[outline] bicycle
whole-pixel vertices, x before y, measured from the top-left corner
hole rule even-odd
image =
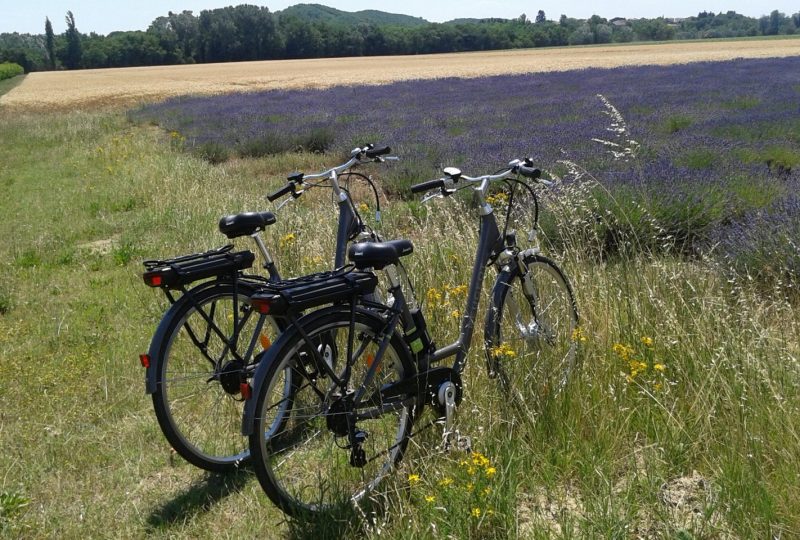
[[[282,278],[260,234],[277,219],[272,212],[251,212],[222,217],[218,229],[229,239],[249,236],[254,242],[263,262],[265,276],[246,271],[254,264],[255,256],[250,250],[234,251],[232,244],[210,251],[170,259],[145,261],[144,282],[162,290],[171,304],[158,325],[147,353],[139,356],[146,371],[146,393],[151,395],[158,423],[164,435],[177,453],[195,466],[214,472],[231,472],[249,461],[247,442],[239,433],[241,414],[241,390],[254,371],[257,351],[269,348],[284,326],[281,320],[254,314],[246,300],[266,283],[278,281]],[[352,170],[354,166],[388,159],[389,148],[368,145],[353,150],[345,163],[315,174],[292,173],[285,186],[266,196],[272,202],[288,194],[288,201],[301,197],[305,190],[318,187],[332,188],[338,204],[337,244],[334,259],[335,268],[344,264],[349,242],[377,241],[380,237],[366,225],[341,181],[361,180],[370,185],[376,197],[377,221],[380,221],[380,199],[372,178]]]
[[[493,264],[498,271],[486,317],[484,334],[489,375],[499,379],[502,387],[516,402],[529,403],[528,392],[540,392],[545,400],[562,390],[575,366],[578,313],[572,290],[561,268],[534,249],[520,250],[506,220],[502,234],[486,197],[492,182],[504,181],[510,186],[509,214],[516,186],[523,186],[537,201],[533,188],[519,177],[545,183],[529,161],[514,160],[499,173],[471,178],[454,168],[444,169],[445,177],[412,186],[412,193],[434,190],[433,196],[450,197],[459,183],[472,189],[480,222],[480,236],[457,341],[437,349],[410,287],[406,298],[401,258],[414,250],[409,240],[352,245],[348,254],[352,265],[332,274],[310,275],[302,280],[270,284],[249,299],[255,310],[284,317],[288,325],[276,343],[261,355],[244,408],[241,431],[248,436],[255,472],[264,491],[275,504],[289,515],[300,516],[355,502],[374,489],[401,458],[412,434],[412,426],[427,404],[437,411],[437,422],[444,422],[444,446],[465,441],[454,431],[454,413],[464,394],[461,379],[472,337],[485,268]],[[338,350],[347,352],[335,367],[327,364],[312,343],[326,334],[336,336]],[[364,302],[362,297],[374,288],[378,269],[386,271],[390,299],[384,306]],[[296,387],[289,400],[285,390],[287,373],[291,373]],[[450,357],[456,357],[451,367],[436,365]],[[535,203],[533,237],[535,237],[539,203]],[[330,302],[331,306],[308,311]]]

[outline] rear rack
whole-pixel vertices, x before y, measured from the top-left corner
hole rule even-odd
[[[250,297],[250,302],[256,310],[263,314],[282,315],[289,313],[296,313],[325,304],[342,302],[350,300],[355,296],[372,293],[377,285],[377,276],[371,272],[353,270],[351,266],[339,270],[323,272],[277,282],[270,282]]]
[[[255,256],[250,250],[232,251],[234,245],[227,245],[222,247],[204,252],[181,256],[165,260],[152,260],[144,261],[145,271],[142,276],[145,283],[151,287],[172,288],[179,288],[190,283],[207,278],[234,274],[253,265]]]

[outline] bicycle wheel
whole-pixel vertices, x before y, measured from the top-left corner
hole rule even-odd
[[[517,266],[498,275],[492,295],[492,304],[487,314],[486,337],[487,357],[510,401],[527,409],[538,409],[565,387],[575,367],[576,357],[576,343],[574,335],[578,322],[578,314],[572,290],[565,276],[555,263],[545,257],[536,255],[525,259],[528,269],[529,287]]]
[[[152,397],[157,418],[164,435],[177,453],[194,465],[213,472],[230,472],[249,461],[247,441],[240,431],[243,406],[239,384],[251,377],[254,370],[254,357],[277,338],[277,329],[272,318],[266,318],[257,336],[256,332],[261,316],[252,311],[246,300],[258,287],[257,283],[239,281],[235,289],[231,282],[222,281],[209,285],[201,286],[182,297],[166,314],[151,346],[151,351],[156,351],[154,362],[156,386]]]
[[[307,347],[296,328],[289,329],[261,361],[266,372],[261,380],[254,380],[255,420],[249,440],[255,472],[263,488],[272,501],[287,514],[295,516],[325,511],[360,500],[368,493],[374,493],[380,482],[401,458],[407,444],[418,399],[415,391],[383,400],[380,390],[385,386],[414,375],[415,369],[408,347],[397,334],[392,337],[372,381],[365,380],[368,369],[374,362],[385,323],[378,315],[363,310],[356,313],[353,353],[349,362],[342,361],[347,354],[350,311],[332,308],[311,315],[312,323],[305,319],[303,328],[314,342],[325,342],[325,336],[334,340],[340,357],[334,370],[343,381],[343,386],[337,385],[330,376],[323,375],[304,351]],[[292,408],[284,407],[287,373],[296,381]],[[364,388],[364,403],[352,406],[353,391]],[[351,376],[345,377],[348,364]]]

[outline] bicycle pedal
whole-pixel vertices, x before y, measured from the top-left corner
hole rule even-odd
[[[443,435],[442,447],[443,451],[448,452],[457,451],[470,453],[472,448],[471,441],[471,437],[462,435],[457,431],[446,431]]]

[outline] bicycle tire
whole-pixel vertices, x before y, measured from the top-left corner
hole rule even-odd
[[[261,332],[270,343],[255,335],[257,316],[245,301],[261,284],[240,279],[235,286],[227,280],[199,286],[183,296],[167,311],[149,349],[156,352],[151,359],[155,373],[155,387],[152,397],[155,413],[162,432],[175,451],[193,465],[212,472],[225,473],[233,471],[249,462],[249,450],[246,439],[240,433],[242,401],[238,393],[237,377],[241,377],[244,364],[235,362],[234,350],[246,365],[254,362],[244,357],[253,339],[258,339],[253,357],[277,338],[277,327],[272,319],[267,317]],[[229,347],[202,314],[203,310],[218,326],[219,330],[230,343]],[[236,344],[232,339],[234,322],[242,320]],[[239,315],[233,312],[235,293]],[[227,377],[227,391],[222,383],[223,377]],[[254,369],[252,365],[244,373]]]
[[[573,291],[564,273],[552,260],[540,255],[530,255],[525,260],[531,280],[533,295],[525,293],[523,277],[517,264],[499,273],[492,292],[492,302],[487,313],[485,334],[486,354],[490,369],[498,378],[508,402],[529,410],[541,409],[548,401],[560,393],[567,384],[576,367],[577,345],[575,334],[578,323],[578,313]]]
[[[337,407],[342,401],[337,395],[343,395],[362,385],[377,346],[375,339],[385,331],[385,321],[373,312],[359,308],[355,318],[357,358],[351,362],[351,375],[347,389],[338,388],[329,377],[310,381],[300,373],[306,370],[298,353],[305,347],[297,327],[288,328],[272,348],[264,353],[254,380],[254,410],[250,441],[253,468],[262,487],[270,499],[287,514],[295,517],[328,511],[360,500],[369,493],[374,495],[379,484],[402,457],[408,443],[414,416],[419,404],[417,392],[405,394],[391,403],[383,402],[378,391],[382,386],[415,375],[416,369],[411,354],[402,338],[396,333],[392,336],[380,366],[365,395],[376,396],[375,406],[359,412],[373,414],[374,418],[355,420]],[[335,336],[340,356],[346,350],[351,313],[349,309],[331,307],[313,313],[298,323],[312,340],[322,340],[324,336]],[[280,402],[285,375],[290,370],[298,380],[292,408],[288,412],[289,418],[282,418],[271,410]],[[349,439],[344,433],[352,419],[353,429],[365,435],[363,446],[365,463],[362,467],[353,466],[351,460],[354,452],[347,446]],[[344,373],[345,363],[340,361],[336,369],[340,376]],[[272,389],[278,389],[274,399]]]

